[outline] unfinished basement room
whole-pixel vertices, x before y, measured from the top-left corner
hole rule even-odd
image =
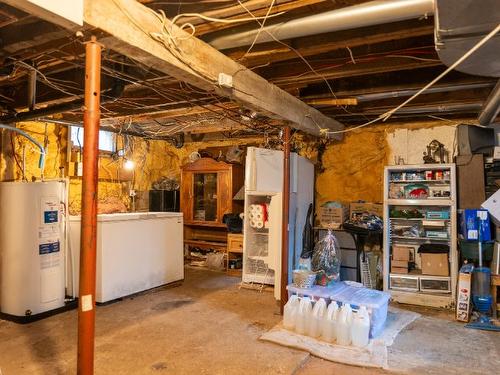
[[[500,0],[0,0],[0,375],[243,375],[500,375]]]

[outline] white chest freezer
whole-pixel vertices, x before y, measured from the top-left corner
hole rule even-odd
[[[98,214],[97,232],[96,302],[103,303],[122,297],[183,279],[184,275],[183,252],[183,220],[182,213],[160,212],[139,213]],[[78,296],[80,232],[81,216],[70,216],[70,246],[75,272],[73,277],[68,277],[68,291],[73,295]]]

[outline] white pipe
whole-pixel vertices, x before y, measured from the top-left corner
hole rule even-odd
[[[220,50],[244,46],[252,44],[257,36],[256,44],[273,41],[273,35],[277,40],[282,40],[313,35],[330,32],[357,28],[400,21],[428,16],[434,14],[434,0],[378,0],[373,1],[292,20],[265,27],[260,31],[256,29],[239,33],[217,37],[207,42],[212,46]]]

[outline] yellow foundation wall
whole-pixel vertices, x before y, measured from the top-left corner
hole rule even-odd
[[[345,202],[360,200],[382,202],[383,178],[384,165],[393,164],[394,157],[400,155],[421,164],[420,154],[424,151],[423,146],[435,138],[444,143],[452,151],[454,141],[453,134],[455,124],[448,124],[441,121],[431,121],[411,124],[397,123],[377,125],[346,133],[343,140],[328,142],[322,158],[324,172],[316,174],[316,207],[330,200]],[[110,156],[100,156],[98,195],[101,212],[116,212],[130,208],[129,190],[133,189],[137,191],[145,191],[151,188],[152,183],[163,177],[174,177],[180,179],[180,166],[188,162],[188,157],[192,152],[211,147],[223,147],[235,145],[263,144],[263,137],[187,143],[179,150],[166,141],[153,141],[130,136],[131,153],[130,158],[135,164],[134,171],[129,178],[123,179],[122,159],[113,160]],[[59,125],[31,122],[17,124],[43,144],[47,127],[48,154],[45,170],[45,178],[56,178],[62,176],[61,166],[67,171],[67,128]],[[39,154],[34,145],[23,137],[12,133],[15,151],[19,163],[22,163],[23,147],[25,148],[26,179],[30,180],[41,176],[38,167]],[[16,164],[10,151],[10,132],[3,131],[0,173],[1,180],[22,180],[21,170]],[[318,158],[318,141],[298,134],[293,137],[293,144],[300,154],[314,161]],[[70,214],[78,214],[81,210],[81,179],[73,176],[70,180]]]
[[[193,152],[210,147],[221,147],[261,143],[262,137],[216,141],[186,143],[183,147],[178,149],[166,141],[147,140],[137,137],[129,137],[130,146],[132,153],[126,156],[134,161],[135,167],[133,172],[128,172],[129,177],[124,177],[123,158],[113,159],[109,155],[101,154],[99,158],[99,173],[98,192],[99,212],[118,212],[128,210],[131,204],[129,194],[131,189],[138,191],[148,191],[153,183],[163,177],[173,177],[180,180],[180,166],[188,162],[189,155]],[[0,162],[0,181],[19,181],[23,179],[22,171],[23,149],[25,147],[25,180],[41,179],[41,172],[38,167],[39,153],[37,147],[25,138],[15,133],[4,130],[2,140],[2,150]],[[46,141],[48,151],[44,173],[44,178],[49,179],[67,176],[68,170],[68,128],[64,126],[38,122],[17,123],[17,127],[25,131],[42,144]],[[81,200],[82,180],[78,177],[70,177],[69,192],[69,208],[70,214],[75,215],[81,213]],[[10,139],[11,134],[15,152],[13,154]],[[72,161],[77,161],[74,155]]]
[[[0,174],[1,180],[13,180],[15,181],[23,179],[22,172],[23,152],[25,156],[25,179],[30,181],[34,178],[41,179],[41,171],[38,166],[40,155],[38,147],[26,138],[14,132],[3,130],[2,139],[2,152],[0,162]],[[53,124],[37,122],[26,122],[17,124],[18,128],[26,132],[41,144],[47,143],[47,156],[45,161],[44,176],[47,180],[59,177],[62,172],[59,168],[64,165],[66,156],[67,136],[67,128],[53,125]],[[13,157],[12,148],[13,144],[15,151],[15,158]]]
[[[394,164],[394,157],[402,156],[407,164],[422,164],[425,145],[436,139],[445,144],[446,149],[450,150],[450,160],[452,160],[453,149],[455,145],[455,128],[460,121],[450,123],[442,121],[430,121],[415,123],[395,123],[376,125],[345,133],[343,141],[336,141],[329,143],[323,155],[323,165],[325,171],[316,175],[316,208],[328,201],[338,201],[346,203],[359,200],[371,202],[383,202],[383,182],[384,166]]]

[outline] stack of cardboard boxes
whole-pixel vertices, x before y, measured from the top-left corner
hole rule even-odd
[[[341,228],[343,223],[348,219],[348,208],[344,205],[340,203],[334,202],[328,202],[321,207],[320,206],[319,215],[320,226],[324,228],[337,229]]]
[[[391,271],[391,273],[408,274],[409,270],[409,265],[411,257],[411,253],[412,249],[411,247],[394,245],[392,248]]]
[[[382,217],[383,213],[383,205],[379,203],[361,202],[353,202],[349,204],[344,204],[339,202],[335,202],[327,202],[320,207],[318,216],[320,224],[323,228],[339,229],[345,221],[351,219],[356,219],[363,215],[374,215]]]

